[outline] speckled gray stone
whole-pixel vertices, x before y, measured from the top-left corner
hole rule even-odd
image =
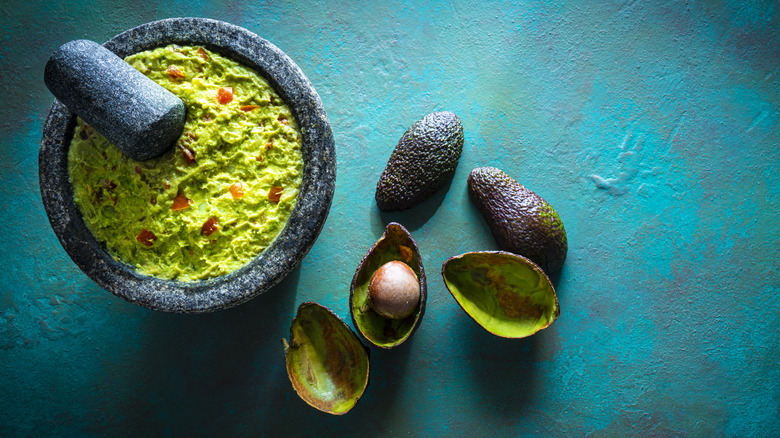
[[[246,29],[220,21],[198,18],[171,18],[138,26],[110,39],[104,46],[122,58],[137,52],[171,44],[201,45],[253,68],[265,77],[290,107],[301,129],[304,166],[303,179],[295,208],[283,231],[268,249],[242,269],[228,275],[204,281],[187,283],[160,279],[139,274],[132,268],[114,260],[86,227],[73,200],[73,192],[68,177],[68,150],[75,123],[75,116],[60,101],[54,101],[44,126],[39,158],[39,175],[43,203],[54,231],[67,253],[86,274],[102,287],[122,298],[150,309],[187,313],[209,312],[242,303],[266,291],[279,282],[297,266],[312,247],[328,215],[335,186],[336,159],[332,131],[321,101],[313,86],[295,63],[274,45]]]
[[[160,156],[167,151],[181,134],[184,126],[186,113],[184,102],[176,96],[131,66],[112,52],[97,43],[87,40],[75,40],[64,44],[52,54],[44,69],[44,82],[55,97],[120,149],[129,157],[137,161],[143,161]]]

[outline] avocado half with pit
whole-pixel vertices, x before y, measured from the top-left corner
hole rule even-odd
[[[466,313],[490,333],[504,338],[521,338],[529,336],[549,326],[556,320],[560,313],[559,305],[553,285],[542,269],[527,258],[503,251],[484,251],[467,253],[449,258],[442,267],[442,274],[447,288]]]
[[[290,341],[283,339],[288,376],[297,394],[307,403],[313,407],[329,414],[340,415],[347,413],[357,402],[362,395],[368,383],[369,365],[367,350],[345,323],[328,309],[316,303],[303,303],[299,307],[290,330]]]
[[[417,245],[408,230],[398,223],[392,222],[387,225],[384,233],[363,258],[355,272],[350,289],[350,306],[353,323],[362,337],[371,344],[380,348],[388,349],[398,346],[408,339],[418,327],[423,317],[427,299],[427,289],[425,273]],[[409,311],[398,311],[395,318],[387,315],[394,312],[393,306],[386,312],[371,300],[373,287],[380,282],[383,271],[389,271],[388,274],[399,273],[406,276],[413,276],[419,286],[419,298]],[[405,283],[402,277],[398,283]],[[406,265],[410,271],[400,265]]]

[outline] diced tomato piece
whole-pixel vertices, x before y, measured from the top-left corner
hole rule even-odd
[[[175,65],[171,65],[167,68],[166,73],[173,79],[181,79],[185,77],[185,74]]]
[[[152,232],[144,228],[141,232],[137,235],[136,240],[142,244],[147,247],[151,247],[157,239],[156,235]]]
[[[94,206],[100,203],[102,199],[103,195],[103,190],[102,188],[98,186],[98,187],[92,189],[90,200]]]
[[[283,187],[275,186],[273,186],[269,191],[268,195],[268,199],[270,202],[277,203],[280,201],[281,195],[283,191]]]
[[[237,183],[232,184],[229,189],[233,199],[238,199],[244,196],[245,192],[244,188],[241,182],[237,182]]]
[[[241,111],[248,112],[253,110],[259,108],[259,105],[244,105],[246,106],[241,106],[240,109]]]
[[[178,193],[176,197],[174,198],[173,203],[171,209],[175,211],[185,209],[190,207],[193,201],[189,199],[182,193]]]
[[[267,150],[271,150],[273,147],[273,143],[272,141],[268,141],[270,142],[266,143],[265,148]]]
[[[233,91],[232,87],[222,87],[217,90],[217,98],[219,103],[224,105],[232,101],[234,96],[233,95]]]
[[[213,233],[219,229],[218,224],[217,218],[212,216],[206,221],[202,227],[202,234],[206,236],[210,236]]]
[[[278,119],[279,122],[286,125],[289,125],[289,122],[287,118],[280,116]]]
[[[191,164],[196,162],[195,157],[195,152],[187,146],[181,143],[177,143],[177,147],[181,150],[184,155],[185,159],[187,163]]]
[[[204,48],[200,47],[196,52],[196,54],[200,57],[205,61],[206,61],[209,59],[208,55],[204,49]]]

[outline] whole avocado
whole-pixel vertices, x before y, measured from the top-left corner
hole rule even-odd
[[[455,172],[464,142],[463,128],[460,120],[453,112],[435,112],[427,115],[412,125],[402,136],[391,155],[386,167],[381,175],[377,185],[375,198],[379,209],[383,211],[396,211],[409,209],[427,199],[447,182]]]
[[[566,234],[563,223],[555,210],[544,199],[522,185],[502,171],[493,167],[481,167],[473,170],[468,177],[468,189],[470,197],[487,222],[499,246],[503,250],[527,257],[548,273],[558,271],[564,263],[568,247]]]

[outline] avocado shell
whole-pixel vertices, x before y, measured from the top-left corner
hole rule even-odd
[[[442,274],[446,285],[452,295],[467,314],[490,333],[504,338],[521,338],[529,336],[549,326],[556,320],[560,313],[559,305],[553,285],[542,269],[527,258],[503,251],[484,251],[467,253],[449,258],[443,265]]]
[[[368,383],[369,365],[367,350],[345,323],[328,309],[316,303],[304,303],[299,306],[297,314],[292,323],[289,343],[283,339],[287,372],[293,387],[300,397],[311,406],[324,412],[335,415],[343,415],[351,409],[362,395]]]
[[[350,289],[350,305],[353,324],[363,338],[371,344],[378,347],[388,349],[398,346],[408,339],[418,327],[424,314],[427,297],[427,289],[425,273],[417,245],[408,231],[400,224],[392,222],[387,225],[384,233],[363,258],[355,272]],[[394,260],[403,261],[414,271],[418,278],[420,286],[420,301],[417,308],[409,317],[402,319],[392,319],[381,316],[370,307],[368,301],[368,285],[373,274],[384,264]]]

